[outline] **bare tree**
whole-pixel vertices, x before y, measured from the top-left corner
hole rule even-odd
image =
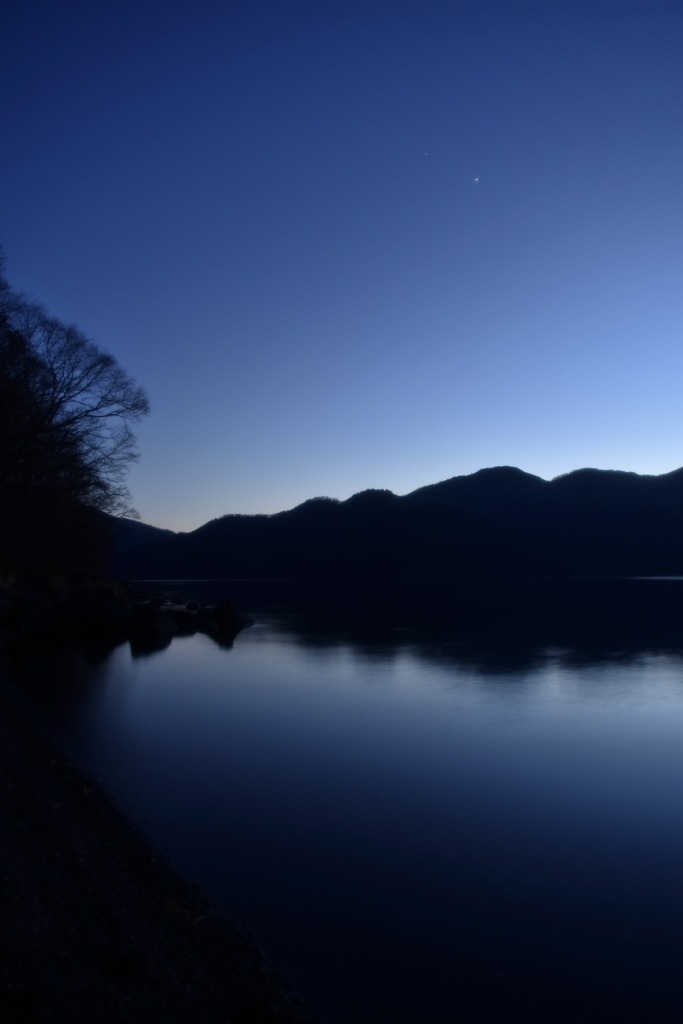
[[[75,326],[61,324],[41,306],[5,287],[0,293],[0,359],[2,367],[2,389],[7,403],[0,415],[0,450],[14,458],[4,458],[0,478],[8,485],[39,487],[43,473],[45,486],[53,487],[53,470],[59,463],[65,481],[70,480],[73,497],[93,508],[120,515],[135,515],[124,481],[129,466],[138,456],[132,425],[149,412],[148,397],[112,357],[87,339]]]
[[[124,480],[128,469],[138,455],[132,425],[150,411],[147,396],[110,354],[103,352],[77,328],[51,317],[44,307],[12,289],[0,275],[0,540],[5,550],[4,561],[29,560],[40,550],[42,557],[61,540],[73,547],[78,533],[90,528],[95,513],[135,516]]]

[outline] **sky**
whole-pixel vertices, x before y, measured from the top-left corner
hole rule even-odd
[[[651,2],[474,2],[187,0],[11,0],[4,10],[0,57],[1,112],[0,233],[8,280],[111,353],[149,394],[153,413],[137,429],[141,458],[128,475],[134,503],[145,523],[186,531],[225,513],[273,513],[320,494],[342,499],[371,486],[399,493],[488,466],[513,465],[546,478],[586,466],[662,474],[683,465],[683,4]]]

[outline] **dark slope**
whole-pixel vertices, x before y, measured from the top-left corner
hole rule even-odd
[[[97,785],[65,759],[36,727],[10,687],[0,675],[0,1014],[3,1021],[36,1024],[179,1024],[313,1024],[319,1017],[300,1008],[251,942],[242,933],[220,918],[190,885],[172,870]]]
[[[167,540],[175,536],[173,531],[152,526],[133,519],[122,518],[113,520],[113,531],[115,551],[115,557],[119,559],[146,548],[150,548],[160,541]]]
[[[227,516],[211,521],[192,533],[154,538],[154,543],[121,553],[118,570],[129,576],[203,578],[238,577],[369,578],[493,576],[683,574],[683,469],[660,476],[640,476],[633,473],[584,469],[547,481],[511,467],[497,467],[441,482],[399,497],[388,491],[366,490],[343,502],[316,497],[289,511],[270,516]]]

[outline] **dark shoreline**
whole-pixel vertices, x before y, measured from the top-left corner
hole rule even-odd
[[[63,756],[30,717],[18,696],[0,675],[0,1013],[4,1020],[80,1024],[119,1022],[221,1022],[225,1024],[322,1024],[321,1018],[304,1007],[246,934],[223,919],[190,883],[175,872],[95,782]]]

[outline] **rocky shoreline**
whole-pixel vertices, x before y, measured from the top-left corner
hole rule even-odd
[[[251,620],[240,615],[227,598],[216,605],[201,605],[193,601],[183,602],[157,591],[140,591],[124,582],[98,583],[71,585],[46,584],[40,585],[17,584],[0,589],[0,646],[16,647],[42,645],[82,644],[107,648],[129,640],[135,654],[162,649],[170,644],[174,636],[204,632],[222,646],[231,646],[236,635],[251,624]]]

